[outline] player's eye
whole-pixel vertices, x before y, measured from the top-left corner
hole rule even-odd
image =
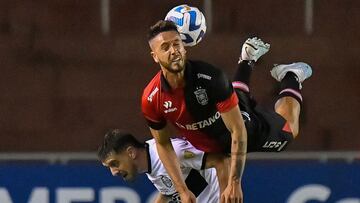
[[[110,167],[108,168],[112,167],[116,167],[120,164],[116,161],[111,161],[113,162],[110,162],[108,166]]]
[[[161,49],[165,51],[169,50],[169,47],[171,47],[167,44],[163,44],[161,47]]]

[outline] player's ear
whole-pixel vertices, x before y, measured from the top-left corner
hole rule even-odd
[[[131,159],[135,159],[136,157],[136,148],[132,146],[128,146],[126,149],[126,151],[128,155]]]
[[[186,54],[187,52],[185,48],[184,47],[183,54]]]
[[[150,53],[156,63],[160,62],[159,61],[157,56],[152,50]]]

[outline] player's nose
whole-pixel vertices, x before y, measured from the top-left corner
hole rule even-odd
[[[171,54],[177,53],[178,51],[178,50],[175,46],[171,46],[170,48]]]

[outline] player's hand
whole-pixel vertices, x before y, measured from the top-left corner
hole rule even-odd
[[[231,181],[233,182],[229,183],[224,191],[221,196],[221,203],[243,203],[243,195],[241,185],[238,181]]]
[[[196,198],[194,194],[189,190],[186,190],[180,193],[179,194],[181,199],[181,203],[196,203]]]

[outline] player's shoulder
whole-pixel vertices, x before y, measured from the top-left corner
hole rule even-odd
[[[201,78],[211,80],[211,77],[217,77],[223,74],[223,72],[221,69],[214,65],[200,60],[189,60],[189,62],[193,71],[193,73],[197,75],[198,78]]]
[[[150,157],[155,157],[159,156],[157,154],[156,146],[156,142],[155,139],[151,139],[144,142],[147,144]]]
[[[171,138],[172,145],[176,154],[177,155],[179,159],[183,158],[184,153],[187,151],[192,151],[197,149],[189,142],[189,141],[184,138]]]
[[[146,140],[145,143],[147,143],[150,147],[155,145],[155,140],[153,137],[152,139]]]
[[[192,67],[197,70],[207,71],[211,72],[213,71],[217,71],[220,69],[218,68],[214,65],[204,61],[200,60],[188,60]]]
[[[194,148],[192,144],[187,140],[183,138],[171,138],[170,140],[175,151],[178,152],[191,148]],[[151,139],[144,142],[147,143],[149,148],[149,152],[154,155],[156,156],[157,154],[156,143],[155,139]]]
[[[150,90],[155,86],[159,86],[161,79],[161,71],[158,71],[156,75],[151,79],[144,89],[144,92],[148,90]]]
[[[150,160],[150,164],[149,162],[150,168],[150,172],[147,172],[148,177],[155,178],[158,174],[163,172],[163,166],[161,161],[159,158],[158,153],[156,148],[156,144],[154,139],[151,139],[144,142],[148,145],[147,146],[148,153]]]
[[[156,93],[160,90],[161,72],[160,70],[150,81],[144,89],[143,92],[142,97],[147,100],[151,102],[153,97],[154,97]]]

